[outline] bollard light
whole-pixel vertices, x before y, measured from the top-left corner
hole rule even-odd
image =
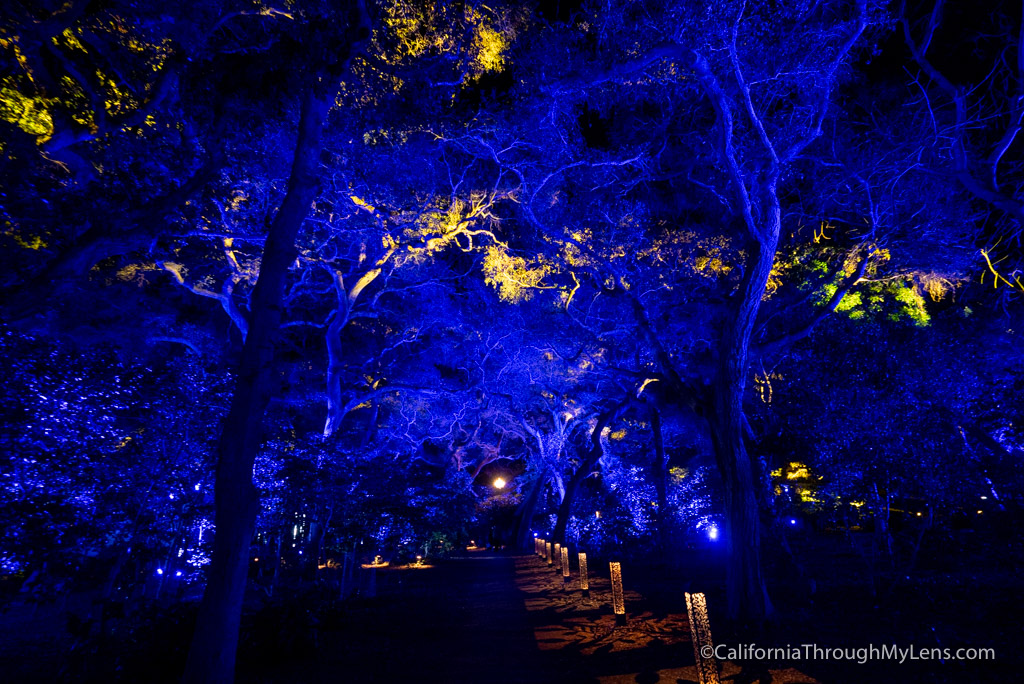
[[[568,550],[565,546],[561,550],[561,560],[563,580],[567,580],[570,575],[569,559],[568,554]]]
[[[580,587],[583,592],[589,592],[589,584],[587,572],[587,562],[586,553],[580,551],[578,555],[579,559],[580,583]]]
[[[548,565],[551,565],[553,563],[552,556],[552,545],[550,542],[546,542],[545,557],[545,561],[546,559]]]
[[[624,597],[622,584],[621,565],[617,562],[610,562],[610,570],[612,589],[613,609],[614,615],[625,615]]]
[[[706,598],[703,593],[692,593],[686,592],[685,596],[699,680],[699,684],[719,684],[718,666],[713,654],[714,650],[707,609]],[[710,657],[704,656],[710,652]]]
[[[561,543],[555,543],[553,551],[554,555],[552,561],[552,565],[554,564],[554,560],[558,559],[560,563],[561,553]],[[554,567],[555,572],[559,570],[558,567]]]

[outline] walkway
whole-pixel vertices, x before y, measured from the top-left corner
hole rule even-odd
[[[553,683],[696,683],[697,676],[686,614],[659,612],[636,593],[626,590],[627,622],[617,626],[611,613],[608,571],[591,573],[591,597],[583,598],[576,575],[564,588],[561,577],[535,556],[514,556],[477,551],[430,568],[386,568],[378,571],[378,597],[355,602],[335,625],[321,625],[313,657],[299,659],[287,672],[249,670],[238,679],[245,684],[290,682],[338,682]],[[815,682],[794,670],[772,671],[772,682]],[[735,665],[723,663],[722,681],[744,681]],[[628,587],[628,566],[624,571]]]

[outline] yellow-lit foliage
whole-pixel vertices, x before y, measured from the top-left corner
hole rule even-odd
[[[894,322],[908,321],[923,328],[931,323],[924,294],[934,301],[939,301],[950,295],[955,286],[949,278],[938,274],[917,272],[898,275],[885,275],[885,265],[893,259],[888,249],[875,249],[872,253],[863,278],[838,301],[835,311],[855,320],[867,320],[885,317]],[[843,282],[855,273],[860,266],[862,254],[822,244],[804,246],[787,255],[780,255],[773,267],[764,298],[769,299],[788,279],[802,284],[799,289],[811,289],[816,278],[830,278],[831,282],[817,287],[816,300],[820,306],[830,303]],[[842,265],[837,268],[834,264],[842,257]]]
[[[943,300],[950,295],[954,288],[953,283],[948,279],[935,274],[922,274],[920,279],[925,291],[933,301],[937,302]]]
[[[770,474],[774,477],[784,477],[788,480],[803,480],[810,479],[812,475],[808,466],[801,462],[790,462],[787,467],[776,469]]]
[[[115,278],[119,281],[127,283],[132,283],[140,287],[146,284],[145,274],[158,269],[157,265],[152,262],[137,262],[126,264],[116,273]]]
[[[673,486],[679,486],[683,484],[687,477],[689,477],[690,473],[688,469],[683,467],[675,466],[670,468],[668,472],[670,484]]]
[[[49,247],[47,242],[41,235],[33,235],[25,237],[19,234],[15,225],[6,221],[3,233],[14,241],[19,246],[23,248],[35,251]]]
[[[808,488],[804,487],[797,487],[797,493],[801,501],[805,503],[821,503],[821,499],[817,498],[814,492]]]
[[[24,71],[22,84],[9,76],[0,80],[0,118],[16,125],[26,132],[39,138],[38,143],[46,142],[54,133],[52,109],[58,107],[77,123],[95,132],[98,118],[84,86],[77,80],[80,76],[66,73],[58,75],[59,93],[48,93],[48,97],[26,94],[32,92],[32,87],[24,87],[35,80],[29,63],[19,49],[16,38],[0,40],[0,47],[13,49],[16,60]],[[118,34],[115,42],[126,47],[140,60],[129,68],[122,68],[119,73],[134,74],[150,72],[156,74],[161,71],[172,50],[172,42],[168,39],[159,44],[147,42],[136,35],[135,29],[114,18],[104,29]],[[102,98],[105,113],[114,116],[122,116],[137,109],[145,98],[144,93],[153,86],[154,82],[137,83],[129,87],[104,70],[94,69],[92,74],[99,85],[98,96]],[[81,38],[85,29],[78,27],[69,27],[50,39],[58,49],[74,54],[83,61],[90,61],[90,49]]]
[[[501,300],[511,303],[518,303],[530,300],[536,289],[546,288],[542,284],[544,278],[553,272],[552,266],[544,263],[538,258],[530,260],[511,254],[504,246],[493,244],[486,247],[482,267],[485,283],[495,288]]]
[[[508,42],[501,33],[486,25],[480,24],[475,32],[472,51],[474,55],[473,64],[475,71],[478,75],[489,72],[499,72],[505,68],[505,53],[508,47]]]
[[[577,245],[570,242],[565,242],[562,248],[562,259],[571,267],[582,267],[591,265],[593,260],[583,254],[582,250]],[[582,245],[588,245],[592,239],[592,232],[588,229],[582,229],[574,231],[571,235],[571,238]]]
[[[26,96],[17,88],[13,78],[7,77],[0,80],[0,119],[16,125],[28,134],[48,139],[53,134],[53,121],[48,108],[53,101],[42,97]]]
[[[754,378],[755,384],[755,388],[758,392],[763,403],[768,404],[772,403],[773,397],[773,391],[772,380],[780,380],[784,377],[779,373],[773,373],[766,372],[762,373],[755,373]]]
[[[375,213],[375,207],[364,200],[352,194],[351,198],[352,202],[361,208],[371,213]]]
[[[389,0],[382,9],[383,17],[376,39],[377,46],[382,46],[382,59],[391,65],[414,59],[443,55],[455,55],[463,58],[465,75],[477,77],[487,73],[501,72],[505,67],[509,43],[515,37],[514,22],[508,17],[499,15],[489,8],[487,17],[476,8],[464,4],[459,17],[459,5],[448,3],[420,3],[407,0]],[[497,22],[503,24],[499,30]]]
[[[662,265],[672,268],[682,266],[701,278],[714,279],[727,276],[735,270],[735,260],[743,254],[734,252],[731,240],[726,236],[717,236],[702,238],[692,231],[674,230],[667,227],[651,241],[648,247],[637,252],[637,257],[643,260],[651,260],[654,265]]]
[[[895,284],[891,289],[896,300],[902,305],[900,313],[890,314],[890,320],[899,321],[902,315],[908,317],[918,326],[923,327],[930,324],[930,316],[926,308],[926,303],[917,284],[911,280]]]

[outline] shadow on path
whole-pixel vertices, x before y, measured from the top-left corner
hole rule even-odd
[[[568,583],[536,557],[476,551],[429,568],[381,568],[378,597],[347,602],[343,613],[318,628],[313,657],[297,657],[292,665],[262,670],[251,665],[239,675],[239,684],[278,684],[298,682],[395,683],[401,682],[573,684],[582,683],[688,684],[697,680],[687,615],[660,611],[635,592],[625,591],[628,619],[618,625],[611,613],[609,580],[597,573],[591,577],[591,595],[583,598],[576,575]],[[795,670],[772,671],[772,682],[815,682]],[[723,663],[722,681],[737,684],[750,681],[733,663]]]

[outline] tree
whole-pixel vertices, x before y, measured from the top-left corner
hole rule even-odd
[[[320,147],[323,125],[337,92],[337,81],[370,32],[364,16],[352,12],[340,26],[345,37],[326,61],[304,77],[309,81],[302,101],[295,152],[288,189],[268,233],[261,259],[260,271],[251,298],[250,325],[242,350],[234,396],[219,443],[216,482],[216,533],[212,561],[185,672],[185,682],[225,682],[233,679],[240,616],[248,566],[249,549],[258,508],[258,496],[252,482],[252,470],[261,437],[264,410],[274,389],[275,342],[281,321],[281,307],[286,275],[297,254],[296,237],[317,193]]]
[[[914,12],[903,3],[900,18],[905,44],[918,70],[911,87],[923,94],[921,104],[928,114],[921,144],[928,171],[954,181],[994,214],[985,231],[985,246],[979,250],[987,273],[996,289],[1003,288],[1010,295],[1024,291],[1020,270],[1016,265],[1020,255],[1006,246],[1019,241],[1024,222],[1024,203],[1020,199],[1021,166],[1012,150],[1024,123],[1024,31],[1021,16],[1010,17],[998,11],[990,16],[997,24],[998,45],[974,49],[967,66],[961,63],[959,78],[951,79],[940,66],[943,58],[929,55],[945,11],[943,1],[937,0],[921,22],[914,22]],[[993,64],[976,64],[979,55],[990,57]],[[978,73],[976,82],[960,82],[974,71]],[[914,23],[924,23],[924,28],[916,39]],[[1000,263],[1011,256],[1016,261],[1009,267]],[[952,105],[952,114],[942,103],[943,98]],[[1013,31],[1013,22],[1018,23],[1016,36]],[[1015,48],[1016,58],[1007,53]],[[953,51],[961,46],[949,46]]]

